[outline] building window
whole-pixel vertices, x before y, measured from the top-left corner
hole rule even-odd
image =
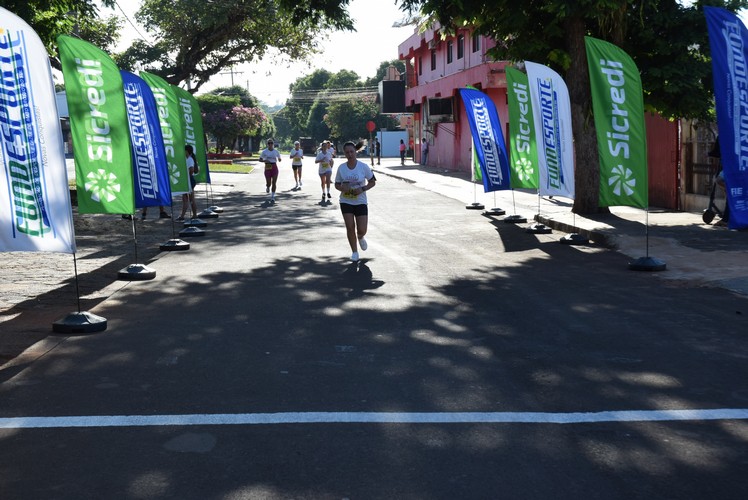
[[[463,58],[464,56],[464,35],[459,35],[457,38],[457,58],[458,60]]]
[[[420,55],[418,58],[418,75],[421,76],[422,74],[422,58]]]
[[[434,71],[436,70],[436,60],[437,62],[436,55],[436,51],[437,50],[433,49],[431,51],[431,70]]]
[[[452,63],[453,59],[453,42],[454,41],[450,40],[447,43],[447,64]]]
[[[473,33],[471,37],[472,45],[472,52],[474,53],[480,51],[480,35],[477,33]]]

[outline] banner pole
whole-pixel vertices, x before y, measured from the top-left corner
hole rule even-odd
[[[133,240],[134,246],[134,253],[135,261],[137,264],[138,260],[138,254],[137,235],[136,230],[135,217],[132,217],[131,221],[132,223]]]
[[[52,331],[56,333],[73,334],[87,334],[100,332],[106,330],[107,326],[107,322],[106,318],[98,316],[87,311],[81,312],[81,302],[79,284],[79,278],[77,268],[77,260],[76,253],[73,251],[73,256],[77,305],[78,311],[67,314],[68,315],[52,323]]]
[[[130,281],[140,281],[153,279],[156,275],[156,271],[143,264],[138,263],[138,254],[137,233],[135,221],[135,217],[132,217],[132,225],[134,249],[135,263],[129,265],[118,272],[118,279]]]
[[[174,210],[173,195],[171,201],[171,216],[172,238],[166,242],[161,244],[158,248],[162,251],[182,251],[190,249],[190,244],[176,237],[175,225]]]
[[[638,258],[628,264],[629,270],[640,271],[662,271],[666,270],[666,263],[663,261],[654,257],[650,257],[649,252],[649,207],[648,204],[645,210],[645,257]]]
[[[77,306],[78,314],[82,314],[81,308],[80,295],[79,282],[79,278],[77,268],[77,262],[76,253],[73,253],[74,269],[75,280],[75,284],[77,300]]]
[[[206,207],[199,215],[198,213],[198,218],[218,218],[219,214],[213,211],[211,207],[210,201],[208,198],[208,185],[207,180],[205,184],[206,203]]]
[[[648,259],[649,257],[649,225],[648,216],[649,214],[648,207],[645,213],[645,233],[646,231],[645,240],[645,246],[646,244],[645,255]]]
[[[512,201],[514,214],[504,217],[503,221],[506,223],[513,224],[526,223],[527,219],[521,215],[517,214],[516,205],[515,191],[516,190],[512,189]]]
[[[548,234],[552,233],[552,229],[544,224],[540,222],[541,197],[538,189],[537,202],[537,210],[536,221],[527,228],[526,232],[534,234]]]

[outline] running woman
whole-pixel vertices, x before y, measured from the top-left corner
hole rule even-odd
[[[321,144],[320,149],[314,162],[319,165],[319,173],[322,191],[322,203],[331,198],[330,190],[333,164],[334,163],[329,141],[323,141]]]
[[[341,192],[340,199],[340,206],[346,228],[347,236],[352,252],[351,261],[355,262],[359,260],[358,247],[364,252],[368,246],[365,237],[368,226],[368,208],[366,192],[376,186],[376,179],[370,167],[357,159],[357,148],[353,142],[346,142],[342,148],[347,161],[338,167],[335,178],[335,188]]]
[[[278,169],[277,162],[281,162],[281,156],[278,150],[274,149],[274,141],[270,138],[267,142],[267,148],[262,151],[260,155],[260,161],[265,164],[265,168],[264,173],[266,181],[266,193],[271,193],[271,202],[275,201],[276,186],[278,174]]]
[[[294,149],[290,152],[290,158],[292,161],[292,166],[295,184],[295,189],[301,188],[302,184],[302,169],[303,151],[300,145],[300,141],[295,141],[294,145]]]

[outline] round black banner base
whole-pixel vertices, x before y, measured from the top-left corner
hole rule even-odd
[[[218,206],[211,206],[207,209],[209,210],[216,213],[220,214],[224,212],[224,209]]]
[[[551,234],[553,229],[541,223],[534,223],[529,226],[526,230],[527,233],[538,234]]]
[[[185,220],[184,223],[184,227],[193,227],[202,228],[207,227],[207,223],[198,218],[191,218],[193,219]]]
[[[559,239],[561,244],[576,245],[585,245],[589,244],[589,239],[580,234],[576,233],[571,233]]]
[[[469,210],[482,210],[486,207],[484,205],[476,202],[466,206],[465,208]]]
[[[216,212],[211,211],[210,209],[206,209],[199,213],[198,216],[200,218],[207,218],[211,219],[218,218],[219,214]]]
[[[88,312],[73,312],[54,322],[52,326],[53,332],[59,333],[76,334],[87,334],[100,332],[106,330],[108,321],[104,318]]]
[[[662,271],[666,270],[666,263],[658,259],[651,257],[641,257],[631,262],[629,262],[628,266],[629,270],[640,271],[646,271],[651,272]]]
[[[506,223],[513,224],[524,223],[528,222],[526,218],[521,216],[522,215],[509,215],[502,220]]]
[[[490,215],[501,216],[506,214],[506,211],[503,209],[498,207],[494,207],[487,211]]]
[[[154,269],[150,268],[143,264],[131,264],[118,272],[118,280],[135,281],[142,281],[154,279],[156,276],[156,272]]]
[[[162,251],[185,251],[190,249],[190,244],[180,239],[171,239],[166,242],[160,245],[159,248]]]
[[[196,227],[187,227],[178,233],[180,237],[201,237],[205,236],[205,231]]]

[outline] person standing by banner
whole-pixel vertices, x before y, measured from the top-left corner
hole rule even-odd
[[[406,146],[403,139],[400,140],[399,150],[401,161],[401,165],[404,165],[405,162]]]
[[[197,171],[196,173],[197,166],[195,161],[194,148],[188,144],[185,147],[185,151],[186,163],[189,175],[190,189],[188,193],[183,193],[182,198],[182,210],[180,216],[176,219],[183,222],[188,204],[191,208],[192,216],[193,220],[197,218],[197,208],[194,196],[194,189],[197,183],[196,177]]]
[[[267,148],[262,151],[260,155],[260,161],[264,163],[265,167],[264,173],[266,181],[266,193],[271,193],[271,202],[275,202],[276,185],[279,172],[277,163],[281,161],[281,156],[278,150],[274,149],[274,141],[270,138],[267,142]]]
[[[335,178],[335,189],[341,192],[339,201],[346,228],[347,238],[352,252],[351,261],[356,263],[359,259],[358,247],[365,251],[368,247],[365,237],[368,227],[368,202],[366,192],[376,186],[376,179],[370,167],[357,159],[357,149],[355,144],[349,141],[344,144],[343,149],[347,161],[339,166]]]
[[[295,141],[294,145],[294,149],[290,152],[290,158],[292,161],[292,168],[294,177],[295,185],[295,189],[300,189],[302,186],[302,170],[303,150],[300,145],[300,141]]]

